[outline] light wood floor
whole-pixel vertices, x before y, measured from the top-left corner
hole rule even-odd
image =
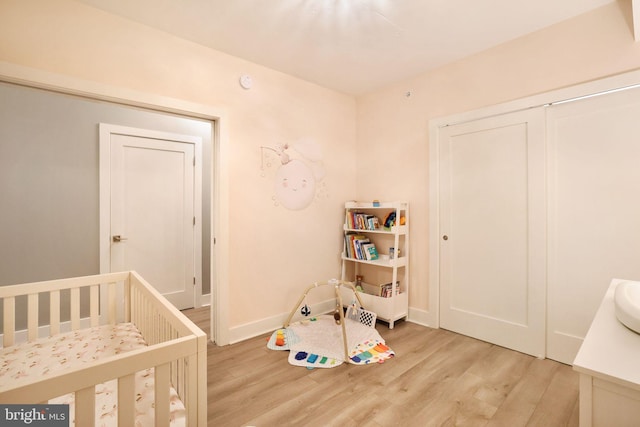
[[[444,330],[431,329],[408,322],[399,321],[391,331],[385,323],[378,323],[377,329],[390,347],[396,352],[396,357],[381,364],[362,366],[344,364],[336,368],[310,370],[289,365],[287,361],[288,352],[268,350],[266,346],[267,335],[220,348],[210,343],[208,349],[208,425],[217,427],[232,426],[343,426],[540,426],[578,426],[578,374],[569,366],[549,360],[542,360]],[[184,311],[204,331],[209,333],[208,308]]]

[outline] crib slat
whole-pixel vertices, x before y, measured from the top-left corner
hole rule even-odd
[[[39,317],[38,294],[28,294],[28,305],[27,309],[28,325],[28,340],[32,341],[38,338],[38,318]]]
[[[179,372],[179,368],[178,368],[181,363],[179,363],[179,360],[175,360],[170,363],[170,371],[171,375],[170,380],[172,384],[173,384],[177,391],[178,395],[182,396],[181,384]]]
[[[144,336],[143,326],[139,320],[141,313],[141,307],[140,303],[139,292],[136,287],[132,287],[132,299],[131,303],[132,305],[132,309],[131,313],[132,315],[131,322],[135,323]]]
[[[130,280],[126,280],[125,282],[124,280],[124,322],[131,322],[131,301],[130,303],[131,297],[131,289]]]
[[[198,418],[198,407],[199,403],[197,399],[198,393],[198,372],[197,355],[190,355],[187,359],[185,363],[186,372],[183,375],[183,384],[186,380],[186,389],[181,396],[186,407],[187,413],[187,420],[188,424],[195,424],[195,422]]]
[[[70,302],[71,322],[71,326],[72,330],[76,330],[80,329],[80,288],[70,288]]]
[[[86,426],[90,427],[95,426],[95,387],[93,386],[75,392],[75,426]]]
[[[99,297],[100,285],[92,285],[90,288],[90,312],[91,326],[94,327],[99,326]]]
[[[50,292],[50,335],[55,335],[60,333],[60,290],[55,290]]]
[[[15,297],[7,297],[3,299],[3,323],[3,346],[6,347],[10,346],[14,344],[15,330]]]
[[[131,374],[118,379],[118,426],[131,426],[135,425],[135,379],[135,375]]]
[[[108,322],[112,325],[116,323],[116,295],[117,291],[115,282],[113,282],[108,284],[107,293],[108,315]]]
[[[170,366],[168,363],[158,366],[154,368],[155,376],[154,392],[155,398],[155,427],[169,427],[170,413],[169,400],[170,392]]]

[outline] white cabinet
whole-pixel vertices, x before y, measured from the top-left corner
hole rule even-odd
[[[621,427],[637,427],[640,423],[640,372],[638,368],[640,351],[640,335],[628,329],[616,319],[614,298],[615,288],[622,280],[613,280],[607,292],[573,363],[574,370],[580,373],[580,427],[612,426]]]
[[[393,328],[395,321],[406,317],[408,313],[409,245],[409,207],[407,202],[346,202],[345,207],[345,219],[343,227],[344,247],[342,254],[342,280],[352,281],[361,287],[360,297],[365,309],[375,312],[378,318],[389,323],[389,327]],[[353,294],[344,293],[342,301],[347,303],[353,299]]]

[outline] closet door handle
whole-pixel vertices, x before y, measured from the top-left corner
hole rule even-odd
[[[449,235],[443,235],[442,239],[446,241],[446,239],[447,241],[449,237],[447,236]]]
[[[119,242],[129,240],[126,238],[120,236],[122,235],[113,235],[112,240],[114,242]]]

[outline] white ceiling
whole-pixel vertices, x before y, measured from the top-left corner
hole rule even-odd
[[[84,3],[230,54],[345,93],[359,95],[451,62],[612,2],[617,0],[295,0],[78,0]]]

